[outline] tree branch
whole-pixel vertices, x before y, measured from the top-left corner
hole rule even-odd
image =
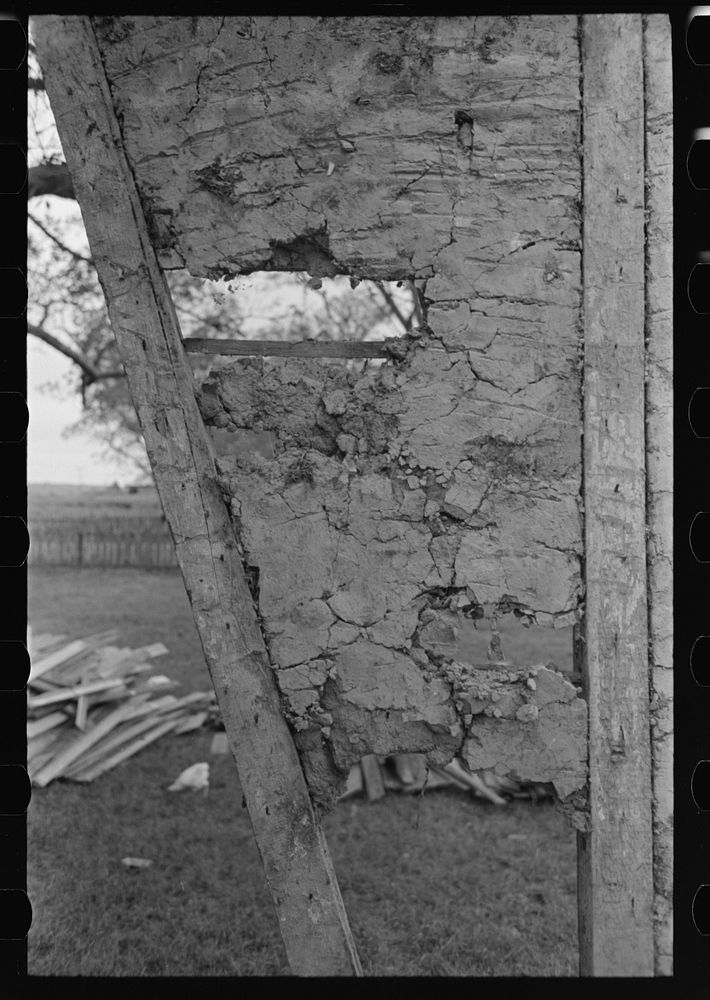
[[[78,252],[73,250],[65,244],[48,229],[44,225],[43,223],[28,211],[28,218],[49,238],[63,251],[69,254],[77,261],[93,264],[91,258],[85,256]]]
[[[412,322],[412,315],[408,319],[402,314],[393,297],[383,283],[379,281],[375,281],[374,283],[392,312],[400,322],[406,331],[410,330]]]
[[[114,370],[102,371],[98,370],[84,357],[72,347],[65,344],[56,337],[42,328],[28,322],[26,331],[55,349],[74,362],[80,369],[82,373],[82,384],[83,388],[97,381],[105,379],[125,377],[125,372],[121,370]]]
[[[44,163],[29,169],[28,174],[28,199],[44,195],[54,195],[70,199],[75,199],[75,193],[67,165],[63,163]]]
[[[420,326],[425,326],[425,321],[419,293],[414,281],[410,279],[407,283],[411,290],[413,302],[413,313],[416,317]]]
[[[86,385],[91,384],[91,382],[117,378],[121,378],[125,377],[125,370],[118,370],[96,371],[93,376],[93,378]]]
[[[231,332],[232,328],[227,325],[226,320],[205,316],[183,304],[176,301],[175,308],[177,312],[197,320],[204,325],[210,326],[221,332]]]

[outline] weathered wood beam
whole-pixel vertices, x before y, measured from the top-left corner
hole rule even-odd
[[[246,356],[318,358],[390,358],[393,354],[385,341],[313,341],[283,342],[263,340],[235,340],[188,337],[183,340],[185,350],[189,353]],[[397,343],[397,338],[391,338]]]
[[[328,850],[288,727],[281,713],[274,678],[229,515],[217,485],[208,438],[195,401],[193,381],[170,294],[151,244],[135,184],[124,150],[92,24],[88,17],[37,17],[35,39],[57,125],[86,226],[93,257],[101,281],[164,510],[170,529],[254,830],[292,971],[296,975],[359,975],[360,965]]]
[[[578,893],[581,976],[650,976],[654,975],[653,891],[646,550],[644,347],[644,91],[641,15],[604,15],[582,17],[584,256],[584,470],[586,629],[583,663],[585,693],[589,707],[590,832],[578,834]]]
[[[646,401],[647,520],[648,524],[647,555],[649,598],[649,630],[651,665],[651,745],[652,749],[655,964],[656,975],[671,976],[673,945],[673,594],[672,571],[673,543],[673,217],[673,125],[671,36],[670,20],[664,15],[643,16],[643,51],[645,80],[646,186]]]

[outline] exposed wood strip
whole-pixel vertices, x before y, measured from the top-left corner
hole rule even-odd
[[[161,713],[165,711],[172,711],[178,706],[178,699],[173,695],[168,694],[159,698],[150,698],[150,700],[138,706],[130,715],[130,719],[134,719],[144,716],[149,715],[153,716],[157,713]]]
[[[129,693],[127,687],[113,689],[93,695],[88,696],[88,709],[98,705],[105,705],[112,701],[126,700],[125,699]]]
[[[29,683],[61,664],[66,662],[88,648],[87,643],[82,640],[77,640],[70,643],[66,646],[58,650],[38,659],[32,663],[29,678]]]
[[[151,245],[138,194],[125,154],[94,32],[88,17],[38,17],[35,39],[59,133],[82,210],[93,257],[106,297],[109,312],[193,611],[274,902],[291,969],[295,975],[360,975],[361,969],[329,853],[287,724],[281,713],[277,690],[228,512],[217,485],[210,444],[195,401],[194,385],[170,294]]]
[[[28,762],[27,767],[28,775],[33,785],[35,782],[35,776],[52,758],[57,749],[54,742],[49,749],[44,748],[44,752],[39,752],[36,756],[33,754],[28,754]]]
[[[86,729],[89,704],[89,697],[86,695],[81,695],[77,701],[75,716],[75,726],[82,731]]]
[[[52,728],[28,740],[27,755],[28,763],[35,762],[40,755],[44,755],[55,742],[58,742],[62,734],[58,733]],[[66,723],[66,716],[64,720]]]
[[[73,775],[74,780],[88,782],[92,781],[101,774],[115,767],[179,725],[179,720],[171,719],[163,722],[146,732],[114,755],[97,763],[93,767],[81,769]]]
[[[175,729],[175,735],[181,735],[193,731],[202,727],[207,719],[208,714],[205,710],[186,716]]]
[[[28,697],[27,702],[28,709],[33,709],[70,700],[124,686],[122,679],[107,679],[60,689],[53,691],[49,691],[43,694]]]
[[[92,767],[105,759],[115,750],[139,735],[160,725],[167,720],[151,711],[152,703],[148,703],[145,707],[148,718],[143,718],[138,722],[133,721],[139,713],[127,716],[123,725],[114,732],[104,738],[87,753],[85,753],[64,771],[65,776],[73,777],[78,773]]]
[[[381,798],[385,795],[385,788],[383,777],[378,759],[376,755],[367,755],[362,758],[360,763],[367,795],[369,801],[374,801]]]
[[[671,32],[668,15],[645,15],[643,21],[645,88],[646,176],[646,406],[647,516],[649,531],[647,545],[652,712],[653,826],[655,949],[655,975],[672,975],[673,948],[673,586],[672,577],[673,531],[673,343],[672,315],[673,295],[673,143]]]
[[[347,780],[346,787],[343,793],[339,796],[339,800],[343,800],[363,790],[363,776],[362,769],[359,763],[351,767]],[[212,752],[218,752],[213,749]]]
[[[488,799],[496,805],[507,805],[506,800],[500,796],[494,791],[486,786],[480,777],[473,773],[468,772],[454,759],[442,768],[438,768],[439,772],[453,778],[459,783],[477,792],[482,796]]]
[[[226,733],[220,731],[215,734],[212,739],[210,749],[210,754],[225,754],[229,752],[229,747]]]
[[[313,341],[283,342],[263,340],[233,340],[189,337],[182,340],[187,353],[210,354],[208,355],[318,358],[391,358],[391,351],[384,341]],[[392,338],[396,345],[398,338]]]
[[[26,729],[27,740],[30,740],[66,722],[67,720],[67,714],[61,711],[57,711],[44,716],[36,720],[28,721]]]
[[[41,633],[35,634],[31,631],[31,627],[28,627],[27,644],[30,655],[33,658],[40,655],[44,655],[50,650],[58,648],[61,643],[67,643],[68,637],[64,636],[58,636],[47,633]]]
[[[397,777],[399,781],[402,785],[409,785],[418,782],[423,783],[426,776],[426,759],[421,755],[404,753],[395,755],[392,760]]]
[[[586,607],[585,692],[589,704],[590,832],[579,836],[580,973],[585,976],[652,976],[654,972],[653,899],[645,523],[644,332],[644,119],[641,15],[605,15],[582,17],[584,232],[584,486]]]
[[[79,738],[72,741],[63,751],[52,756],[51,760],[34,775],[33,780],[36,785],[43,787],[54,779],[62,775],[67,767],[104,736],[119,725],[126,718],[130,716],[133,705],[132,701],[123,704],[101,720]]]

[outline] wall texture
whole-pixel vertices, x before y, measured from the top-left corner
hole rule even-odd
[[[194,275],[213,276],[263,269],[306,270],[313,276],[345,273],[357,278],[413,279],[425,305],[427,325],[383,366],[355,373],[338,364],[242,360],[211,375],[199,397],[204,418],[214,429],[223,491],[231,505],[270,654],[312,787],[324,801],[352,762],[368,752],[424,751],[443,761],[458,753],[474,768],[489,767],[554,784],[560,796],[573,801],[586,782],[586,706],[573,686],[549,668],[514,671],[457,661],[451,656],[459,615],[492,617],[510,610],[541,626],[569,625],[578,618],[581,601],[580,63],[576,17],[532,18],[143,18],[97,19],[97,31],[127,151],[164,266],[187,266]],[[230,455],[229,430],[264,428],[275,435],[272,457]]]

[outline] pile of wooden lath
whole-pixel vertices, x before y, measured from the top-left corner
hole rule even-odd
[[[545,784],[517,781],[509,777],[496,775],[492,772],[470,773],[455,759],[445,766],[428,764],[423,754],[400,754],[385,758],[371,755],[365,757],[351,769],[343,799],[363,792],[370,801],[383,797],[389,789],[413,793],[443,787],[458,788],[498,805],[505,805],[509,798],[543,799],[551,796],[551,787]]]
[[[152,659],[169,652],[161,642],[135,649],[110,645],[118,636],[118,632],[105,632],[70,641],[67,637],[47,634],[30,636],[29,645],[32,665],[28,685],[28,771],[33,784],[41,787],[60,777],[88,783],[169,732],[184,733],[203,726],[214,700],[214,692],[197,692],[181,697],[166,692],[178,686],[165,676],[152,674]]]

